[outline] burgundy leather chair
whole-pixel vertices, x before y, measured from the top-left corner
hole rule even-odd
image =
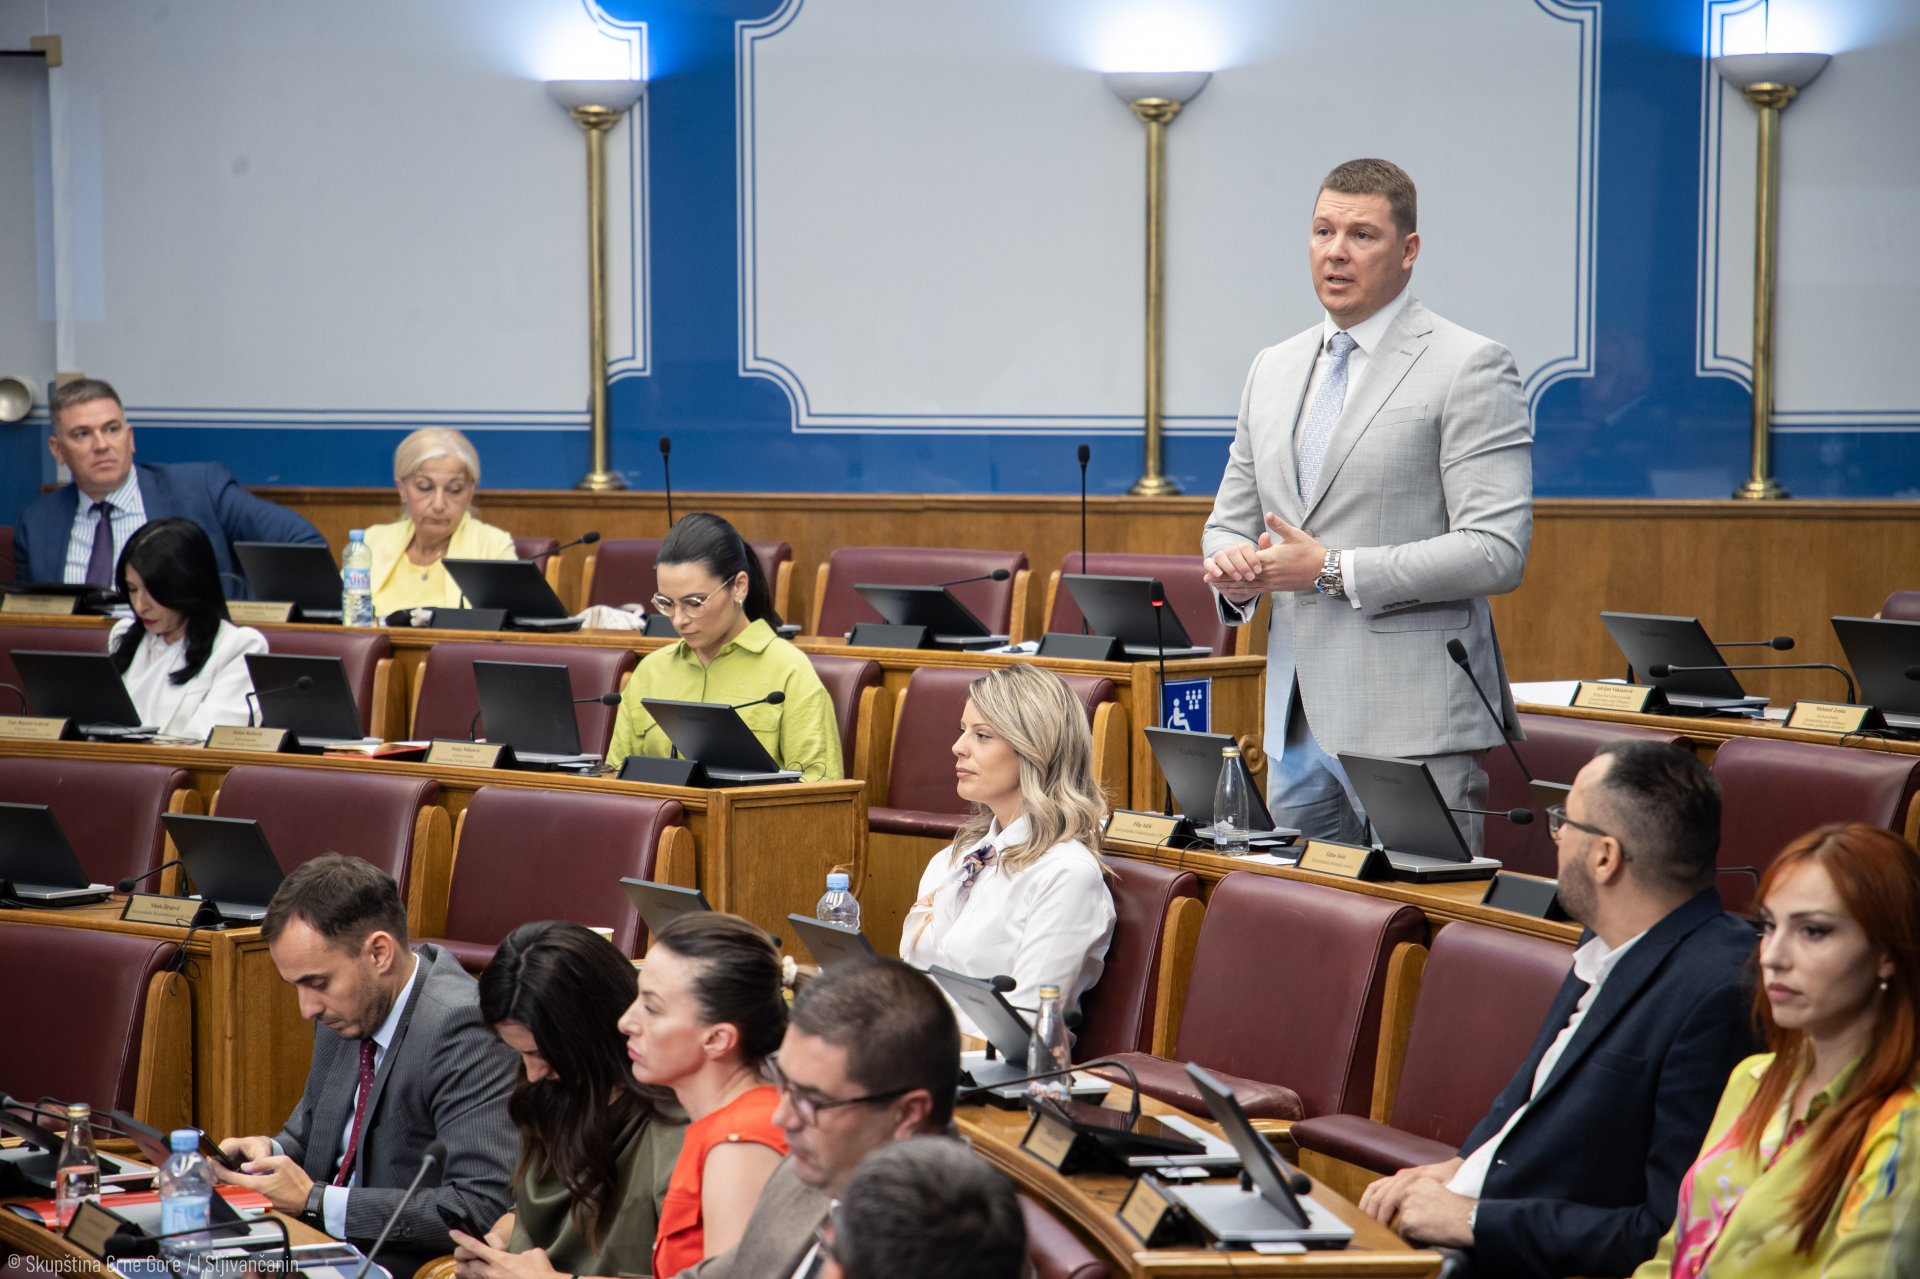
[[[1559,716],[1522,713],[1519,717],[1525,739],[1513,745],[1536,780],[1570,785],[1578,772],[1602,746],[1621,741],[1658,741],[1691,748],[1692,742],[1683,732],[1641,728]],[[1500,860],[1508,870],[1550,878],[1558,875],[1557,853],[1545,821],[1537,817],[1530,825],[1520,826],[1495,818],[1485,822],[1485,855]],[[1484,760],[1490,783],[1488,807],[1497,810],[1534,807],[1527,781],[1505,746],[1489,749]]]
[[[432,648],[420,671],[412,719],[412,738],[421,740],[443,738],[466,740],[479,708],[472,668],[475,661],[517,662],[568,666],[574,698],[589,698],[620,691],[623,678],[637,666],[638,654],[631,649],[562,645],[531,645],[478,642],[440,642]],[[619,708],[590,702],[574,706],[582,752],[605,753]],[[480,736],[485,737],[484,720],[477,729]]]
[[[1108,881],[1117,918],[1099,981],[1081,998],[1081,1024],[1075,1046],[1076,1058],[1087,1060],[1117,1052],[1152,1052],[1157,993],[1163,967],[1171,962],[1177,967],[1182,957],[1168,954],[1168,919],[1185,916],[1181,924],[1197,934],[1201,912],[1198,879],[1193,872],[1127,858],[1105,858],[1106,864],[1116,875]]]
[[[1005,633],[1020,639],[1029,561],[1024,553],[969,549],[910,547],[841,547],[819,569],[810,634],[829,637],[845,636],[858,623],[884,620],[855,589],[857,584],[931,585],[981,576],[1004,568],[1010,574],[1006,581],[981,581],[951,588],[953,595],[993,633]]]
[[[879,700],[884,688],[884,674],[879,664],[868,658],[808,653],[809,661],[832,699],[846,778],[864,779],[875,744],[862,738],[860,732],[863,720],[871,727],[873,714],[870,708]]]
[[[1223,877],[1209,899],[1171,1059],[1139,1053],[1116,1054],[1133,1068],[1143,1092],[1193,1114],[1206,1113],[1183,1063],[1198,1063],[1229,1087],[1250,1117],[1283,1120],[1335,1113],[1367,1115],[1371,1104],[1377,1046],[1395,950],[1425,943],[1426,917],[1416,908],[1349,891],[1240,871]],[[1094,1072],[1123,1083],[1122,1074],[1103,1067]],[[1253,989],[1260,991],[1256,1010],[1247,1000]]]
[[[1484,925],[1456,921],[1437,932],[1427,962],[1407,1040],[1397,1090],[1385,1124],[1354,1114],[1321,1115],[1294,1123],[1290,1133],[1302,1151],[1312,1151],[1386,1176],[1405,1167],[1451,1159],[1529,1053],[1541,1023],[1571,966],[1571,949],[1564,944]]]
[[[44,1096],[91,1103],[96,1113],[135,1107],[144,1026],[152,979],[172,962],[179,949],[174,942],[90,929],[8,922],[0,926],[0,970],[13,976],[0,987],[0,1076],[6,1090],[26,1099]]]
[[[375,712],[383,705],[391,673],[392,646],[389,637],[381,630],[342,628],[290,630],[274,629],[264,632],[270,652],[277,655],[336,657],[342,661],[345,677],[359,709],[363,731],[374,733]]]
[[[984,674],[980,669],[921,667],[913,671],[899,707],[892,747],[886,805],[869,810],[870,829],[906,835],[936,835],[949,840],[967,815],[968,807],[956,794],[951,746],[957,737],[961,714],[972,683]],[[1114,701],[1118,690],[1112,679],[1064,674],[1063,679],[1085,705],[1091,722],[1099,705]]]
[[[604,540],[595,547],[590,560],[586,603],[614,607],[629,603],[647,603],[657,591],[655,565],[662,538]],[[747,542],[748,548],[759,560],[775,604],[784,621],[796,620],[786,616],[793,551],[789,542]]]
[[[1747,914],[1753,906],[1757,877],[1787,843],[1817,826],[1832,822],[1853,821],[1884,827],[1912,839],[1915,833],[1914,794],[1920,786],[1920,757],[1838,746],[1737,737],[1719,746],[1712,767],[1723,793],[1718,885],[1728,911]]]
[[[1920,621],[1920,590],[1903,590],[1890,593],[1884,601],[1880,611],[1881,618],[1885,620],[1897,620]]]
[[[1108,1279],[1110,1272],[1105,1263],[1084,1244],[1076,1234],[1042,1205],[1022,1192],[1017,1198],[1026,1229],[1028,1259],[1035,1279]]]
[[[619,881],[623,877],[652,879],[662,838],[685,823],[679,800],[622,795],[569,793],[493,785],[478,789],[460,819],[444,936],[424,939],[444,945],[470,972],[483,970],[506,935],[519,925],[536,920],[559,918],[613,930],[613,942],[625,955],[641,955],[646,934]],[[564,849],[564,857],[540,855],[547,849]]]
[[[390,875],[398,884],[403,900],[410,901],[414,865],[428,852],[422,843],[432,838],[434,829],[446,830],[437,780],[414,776],[253,765],[231,768],[215,799],[215,816],[255,819],[285,873],[325,853],[339,852],[364,860]]]
[[[1228,626],[1220,617],[1213,593],[1203,580],[1203,558],[1199,556],[1161,555],[1124,553],[1088,553],[1084,570],[1078,550],[1068,552],[1047,586],[1051,603],[1045,630],[1052,632],[1080,633],[1084,617],[1061,578],[1069,574],[1156,578],[1162,583],[1168,603],[1194,645],[1211,647],[1214,656],[1233,656],[1239,628]]]
[[[104,624],[99,627],[11,625],[0,626],[0,682],[22,687],[17,668],[12,659],[13,650],[80,652],[106,652],[110,628]],[[0,689],[0,704],[9,714],[18,712],[17,699],[11,693]]]
[[[172,765],[94,762],[68,759],[0,759],[0,802],[48,805],[91,881],[113,885],[125,877],[141,875],[165,862],[166,835],[160,814],[170,811],[199,811],[186,770]],[[142,891],[162,892],[153,880],[138,885]]]

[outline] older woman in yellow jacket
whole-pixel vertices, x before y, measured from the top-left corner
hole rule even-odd
[[[383,618],[396,611],[422,607],[459,607],[462,595],[443,565],[444,558],[505,560],[516,558],[512,535],[477,519],[470,510],[480,477],[480,463],[474,446],[459,430],[431,426],[413,432],[396,448],[394,474],[404,513],[402,519],[366,529],[365,539],[372,555],[372,585],[375,616]]]

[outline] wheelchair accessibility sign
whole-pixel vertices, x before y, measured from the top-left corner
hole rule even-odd
[[[1166,728],[1184,731],[1211,732],[1211,678],[1205,678],[1166,681],[1161,688],[1162,722]]]

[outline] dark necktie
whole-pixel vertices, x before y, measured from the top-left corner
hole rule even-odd
[[[374,1083],[376,1042],[371,1038],[361,1040],[357,1098],[350,1137],[333,1184],[339,1186],[347,1185],[361,1142],[367,1106]]]
[[[93,502],[92,509],[97,521],[86,570],[85,584],[106,590],[112,587],[114,567],[113,533],[111,523],[111,504],[104,500]]]

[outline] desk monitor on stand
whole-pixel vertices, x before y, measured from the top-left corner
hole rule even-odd
[[[912,586],[856,583],[855,590],[886,620],[891,631],[919,629],[923,637],[921,643],[906,643],[894,634],[888,636],[890,646],[955,649],[988,648],[1007,644],[1008,636],[994,634],[944,586]],[[849,642],[861,645],[860,630],[857,626]]]
[[[1441,882],[1489,878],[1502,868],[1498,860],[1472,855],[1425,762],[1341,752],[1338,758],[1396,878],[1418,882]]]
[[[1656,678],[1648,673],[1655,667],[1709,667],[1727,664],[1696,617],[1648,615],[1602,611],[1600,618],[1630,666],[1645,682],[1659,689],[1666,702],[1676,708],[1698,712],[1753,712],[1766,705],[1767,698],[1747,695],[1732,671],[1678,669]]]
[[[449,558],[441,561],[462,593],[470,610],[504,610],[509,629],[554,633],[579,630],[581,623],[570,615],[538,567],[529,560],[474,560]]]
[[[250,542],[235,542],[233,548],[255,600],[291,602],[295,608],[294,620],[319,623],[339,623],[342,619],[342,585],[340,571],[329,548],[323,545]]]
[[[212,905],[226,924],[244,926],[258,925],[264,918],[269,904],[285,876],[256,820],[166,813],[161,818],[186,870],[203,901]]]
[[[1211,656],[1211,648],[1194,645],[1171,607],[1153,605],[1156,583],[1153,578],[1137,577],[1067,574],[1060,579],[1087,622],[1092,635],[1118,638],[1125,656],[1134,660],[1162,657],[1170,660]]]

